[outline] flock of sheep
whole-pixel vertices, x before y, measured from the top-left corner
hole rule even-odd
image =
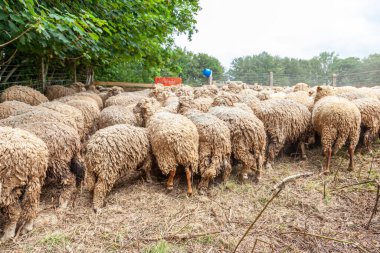
[[[371,142],[379,135],[380,121],[380,89],[371,88],[338,87],[322,86],[310,88],[307,84],[299,83],[292,87],[273,87],[251,86],[238,82],[232,82],[220,88],[211,85],[195,88],[185,86],[173,87],[159,86],[152,90],[125,92],[119,87],[97,89],[93,86],[86,87],[78,82],[69,87],[54,85],[47,88],[45,95],[31,88],[22,86],[12,86],[1,93],[0,114],[0,207],[7,219],[1,241],[15,237],[17,229],[22,234],[33,229],[33,220],[37,214],[42,185],[52,184],[59,188],[59,208],[66,208],[82,182],[93,195],[93,209],[97,212],[102,208],[106,196],[117,181],[130,171],[139,169],[145,172],[145,180],[151,181],[151,168],[156,164],[164,176],[168,174],[167,189],[173,189],[173,181],[178,167],[186,171],[188,194],[192,194],[192,175],[199,175],[201,179],[198,187],[201,192],[207,190],[210,181],[219,175],[226,181],[233,168],[232,164],[241,164],[237,172],[241,181],[251,179],[257,181],[264,166],[269,168],[280,151],[291,145],[297,145],[302,158],[306,159],[305,144],[314,144],[319,137],[326,160],[322,171],[328,174],[332,156],[347,142],[350,159],[348,170],[354,169],[354,151],[361,135],[365,146],[371,153]]]

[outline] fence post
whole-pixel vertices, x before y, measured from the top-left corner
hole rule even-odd
[[[44,56],[41,61],[41,66],[42,82],[42,86],[44,92],[46,88],[46,82],[45,67],[45,61]]]
[[[211,74],[208,78],[208,84],[211,85],[212,85],[212,79],[213,81],[212,72]]]
[[[334,86],[335,88],[337,81],[337,74],[334,73],[332,76],[332,86]]]
[[[75,61],[74,60],[73,69],[74,79],[74,83],[78,82],[77,81],[77,66]]]
[[[273,85],[273,72],[270,72],[269,75],[269,82],[271,88]]]

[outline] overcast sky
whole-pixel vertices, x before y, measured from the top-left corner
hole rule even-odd
[[[380,52],[380,0],[374,0],[245,0],[200,0],[202,9],[197,17],[199,32],[193,36],[193,40],[189,42],[185,36],[181,36],[176,39],[176,44],[196,53],[202,52],[217,57],[225,67],[229,67],[232,60],[237,57],[255,54],[265,51],[273,55],[285,56],[308,59],[324,51],[334,51],[342,57],[354,56],[362,58],[372,53]]]

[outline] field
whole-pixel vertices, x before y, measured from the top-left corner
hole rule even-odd
[[[139,252],[150,253],[179,252],[233,252],[236,245],[249,226],[275,193],[273,186],[288,176],[308,172],[315,172],[312,176],[297,179],[287,183],[285,187],[267,207],[244,239],[236,252],[380,252],[380,213],[375,213],[368,228],[366,228],[374,209],[380,174],[380,145],[376,143],[374,155],[362,154],[359,149],[356,155],[356,171],[349,173],[346,170],[348,163],[347,154],[343,151],[334,157],[332,167],[334,171],[331,175],[325,176],[319,174],[323,159],[320,146],[308,151],[308,161],[302,161],[295,157],[284,155],[278,159],[271,170],[264,170],[259,183],[249,182],[245,184],[239,184],[234,176],[226,183],[215,182],[206,195],[195,194],[191,197],[186,197],[186,184],[183,175],[177,176],[174,191],[167,193],[164,186],[164,178],[158,178],[151,184],[144,182],[139,174],[132,175],[111,192],[101,213],[95,214],[90,207],[90,194],[84,191],[74,200],[75,206],[63,212],[55,211],[57,192],[48,188],[44,189],[40,213],[35,229],[30,233],[14,240],[0,245],[0,252]],[[199,180],[195,177],[194,184]]]

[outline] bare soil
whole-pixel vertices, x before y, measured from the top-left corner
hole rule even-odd
[[[149,185],[138,175],[133,175],[111,192],[101,213],[96,214],[92,211],[90,193],[82,192],[75,201],[75,206],[61,213],[55,209],[57,192],[55,188],[44,189],[39,217],[33,231],[12,241],[0,245],[0,252],[143,252],[147,253],[180,252],[233,252],[236,245],[247,229],[274,193],[273,186],[288,176],[311,171],[314,175],[289,182],[263,213],[241,244],[236,252],[380,252],[380,210],[374,215],[369,228],[365,228],[374,208],[380,174],[380,145],[376,143],[374,155],[356,153],[356,167],[354,172],[347,172],[348,160],[346,153],[342,152],[333,158],[332,168],[333,174],[326,176],[319,174],[323,160],[320,147],[308,151],[308,161],[301,161],[297,158],[286,156],[279,158],[271,170],[264,170],[259,183],[249,182],[240,185],[234,176],[226,183],[214,183],[205,195],[200,195],[196,191],[192,197],[187,197],[184,176],[179,174],[174,190],[169,193],[165,190],[163,178],[159,178]],[[4,222],[4,217],[0,216],[0,228]]]

